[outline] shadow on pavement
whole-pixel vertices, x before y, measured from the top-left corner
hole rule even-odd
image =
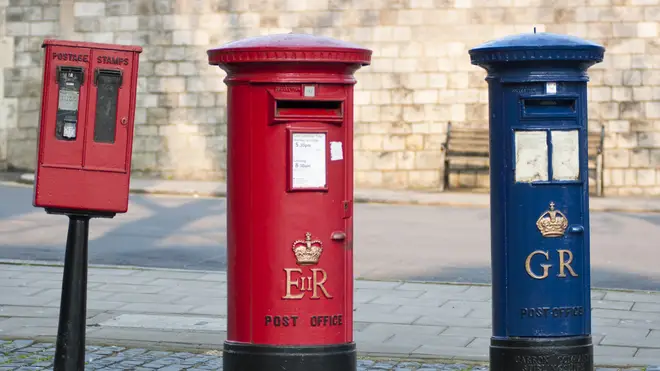
[[[186,269],[221,270],[226,268],[225,230],[226,206],[225,199],[201,199],[177,197],[155,197],[139,195],[130,195],[129,214],[120,214],[112,219],[94,219],[90,220],[89,260],[91,264],[118,265]],[[7,259],[63,262],[68,222],[65,216],[47,215],[44,210],[32,207],[30,199],[32,190],[28,188],[2,187],[0,217],[0,258]]]
[[[211,202],[207,199],[181,199],[180,204],[171,207],[158,202],[154,202],[156,198],[132,196],[131,200],[134,205],[138,205],[148,209],[151,215],[133,222],[123,223],[116,228],[91,242],[95,248],[90,249],[90,259],[97,264],[128,265],[150,267],[209,270],[226,269],[226,234],[224,221],[226,210],[224,198]]]

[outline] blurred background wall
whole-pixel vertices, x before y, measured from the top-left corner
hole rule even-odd
[[[41,88],[42,40],[49,37],[109,43],[142,45],[133,160],[133,169],[137,174],[184,179],[224,179],[226,141],[224,72],[207,64],[206,49],[231,41],[256,35],[295,32],[329,36],[359,44],[374,51],[372,66],[359,70],[356,89],[355,178],[357,187],[445,190],[443,146],[449,121],[453,127],[487,128],[487,95],[484,70],[470,65],[467,50],[487,40],[532,30],[571,34],[600,43],[607,48],[605,61],[590,70],[590,131],[605,129],[603,181],[605,195],[660,195],[660,40],[658,36],[660,0],[109,0],[105,1],[41,0],[0,0],[0,81],[3,93],[0,97],[0,168],[32,170],[35,162]],[[451,187],[488,187],[487,172],[451,174]]]

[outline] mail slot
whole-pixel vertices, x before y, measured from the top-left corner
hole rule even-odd
[[[309,100],[276,100],[276,105],[275,114],[277,118],[292,117],[314,117],[343,118],[343,101]]]
[[[551,118],[574,117],[576,113],[577,97],[570,96],[568,97],[553,97],[542,96],[540,97],[525,97],[521,98],[522,114],[522,118]]]

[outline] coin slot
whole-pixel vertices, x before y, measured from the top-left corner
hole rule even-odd
[[[80,93],[80,89],[84,79],[84,70],[82,67],[68,66],[58,66],[57,71],[57,82],[59,86],[56,119],[55,135],[58,140],[69,141],[74,141],[77,136],[77,127]]]

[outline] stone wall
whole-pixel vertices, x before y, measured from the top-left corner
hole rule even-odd
[[[469,64],[468,49],[490,39],[523,32],[544,31],[572,34],[606,45],[606,60],[591,70],[590,101],[590,124],[593,129],[605,124],[605,195],[660,194],[660,43],[657,38],[660,19],[660,0],[110,0],[104,1],[0,0],[1,26],[0,83],[4,82],[4,97],[0,97],[0,167],[5,157],[10,167],[33,169],[34,165],[41,78],[41,41],[46,37],[140,45],[146,48],[141,58],[133,169],[138,172],[188,179],[223,179],[225,164],[225,112],[226,90],[221,69],[207,65],[205,50],[232,40],[263,34],[302,32],[329,36],[354,42],[374,50],[373,64],[359,71],[356,98],[355,170],[357,186],[372,187],[442,189],[443,153],[439,150],[445,138],[448,121],[456,125],[485,125],[487,121],[487,97],[484,71]]]
[[[4,94],[0,93],[0,170],[7,168],[9,135],[15,136],[17,128],[17,117],[16,113],[17,107],[17,100],[9,94]],[[14,52],[14,42],[13,38],[7,36],[7,21],[11,19],[7,13],[7,2],[0,1],[0,49],[3,53],[0,53],[0,92],[5,92],[5,79],[11,80],[11,76],[4,72],[12,73],[10,68],[14,66],[15,53]]]
[[[60,10],[59,1],[17,0],[0,1],[0,14],[2,14],[0,33],[1,50],[0,59],[0,72],[4,94],[0,99],[0,163],[10,168],[33,169],[35,164],[37,135],[38,131],[42,73],[41,43],[44,38],[60,34]]]

